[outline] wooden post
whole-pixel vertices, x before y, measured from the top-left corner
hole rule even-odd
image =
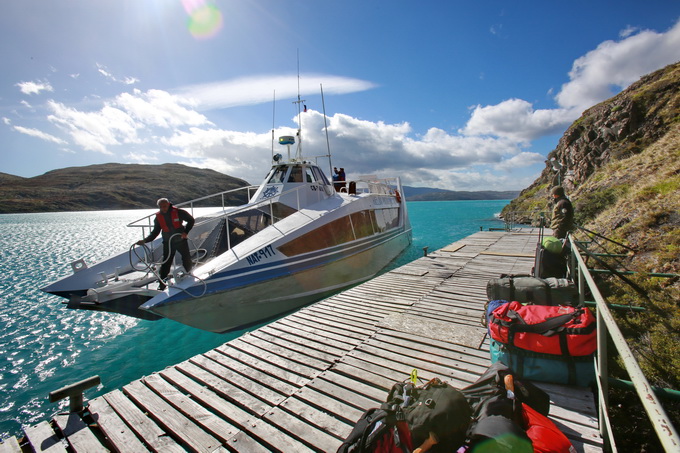
[[[85,390],[98,385],[101,383],[100,377],[96,375],[73,384],[71,384],[49,393],[49,402],[56,402],[68,397],[70,397],[69,412],[79,412],[83,410],[83,392]]]

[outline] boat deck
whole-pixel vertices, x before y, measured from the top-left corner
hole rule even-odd
[[[356,287],[305,308],[225,344],[91,400],[83,417],[75,413],[56,415],[52,421],[24,427],[26,438],[37,451],[64,451],[67,444],[72,451],[170,452],[193,451],[286,452],[335,451],[365,409],[381,405],[393,383],[408,378],[414,367],[422,379],[438,376],[460,389],[474,382],[490,364],[486,330],[481,324],[488,280],[501,274],[530,273],[539,230],[524,229],[513,232],[482,231]],[[551,395],[551,418],[570,439],[579,452],[603,451],[591,389],[545,384],[539,385]],[[0,444],[0,452],[20,450],[14,437]]]

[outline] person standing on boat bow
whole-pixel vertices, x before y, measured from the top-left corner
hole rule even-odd
[[[156,202],[159,208],[154,221],[154,228],[147,237],[142,240],[136,242],[137,246],[153,241],[162,231],[163,247],[163,263],[162,263],[159,276],[161,280],[158,289],[162,291],[167,287],[164,281],[169,273],[176,251],[181,254],[183,267],[187,273],[191,271],[193,265],[187,239],[188,233],[193,227],[195,220],[187,211],[175,207],[169,202],[167,198],[161,198]]]

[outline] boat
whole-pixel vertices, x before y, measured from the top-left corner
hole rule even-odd
[[[190,273],[182,269],[178,255],[165,290],[155,289],[159,282],[158,271],[162,257],[162,242],[160,238],[142,246],[131,246],[129,250],[90,266],[81,259],[71,263],[72,274],[41,289],[45,292],[64,297],[69,308],[114,312],[145,319],[167,318],[196,328],[219,333],[240,329],[274,318],[373,278],[411,244],[412,232],[400,179],[364,176],[338,184],[329,180],[317,161],[326,157],[330,165],[330,153],[312,158],[303,157],[299,137],[281,136],[278,143],[287,147],[286,157],[272,149],[272,167],[261,184],[211,195],[176,205],[193,213],[195,206],[226,199],[240,189],[247,192],[247,202],[239,206],[217,205],[214,212],[197,217],[188,239],[195,264]],[[142,238],[152,228],[155,213],[127,225],[142,230]]]

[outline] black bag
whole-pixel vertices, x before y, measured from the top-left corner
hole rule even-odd
[[[379,451],[394,451],[406,453],[410,453],[412,449],[410,434],[407,426],[400,411],[387,408],[371,408],[364,412],[350,433],[338,449],[336,453],[367,453]]]
[[[473,419],[467,434],[470,448],[469,453],[479,452],[510,453],[532,453],[533,449],[531,441],[523,429],[522,408],[521,404],[526,403],[543,415],[547,415],[550,407],[549,396],[539,388],[530,383],[514,379],[514,373],[506,366],[498,362],[490,366],[484,374],[473,384],[461,390],[468,401],[473,411]],[[510,399],[505,384],[505,380],[508,375],[513,376],[514,396]]]
[[[569,305],[574,306],[579,303],[578,290],[573,282],[564,278],[537,278],[526,275],[501,275],[501,278],[492,278],[487,283],[487,296],[489,301],[496,300],[517,301],[521,303],[529,303],[552,306],[559,305]]]
[[[540,278],[546,278],[550,277],[561,278],[565,278],[567,274],[567,262],[565,257],[561,254],[555,254],[548,251],[540,245],[537,249],[537,254],[534,272],[534,276]]]
[[[418,448],[426,442],[432,433],[437,443],[429,450],[433,453],[455,451],[464,443],[472,412],[465,397],[461,392],[436,377],[421,387],[416,387],[409,383],[398,383],[393,386],[388,397],[388,401],[398,402],[402,400],[402,410],[410,431],[414,448]]]

